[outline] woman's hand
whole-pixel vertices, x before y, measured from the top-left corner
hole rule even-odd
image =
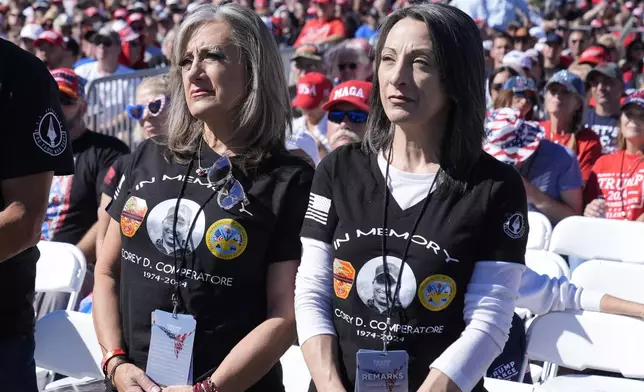
[[[175,385],[177,386],[172,386],[166,387],[162,389],[162,392],[191,392],[193,391],[193,387],[189,385]]]
[[[584,216],[589,217],[593,217],[598,218],[604,216],[606,209],[605,207],[606,203],[604,199],[597,198],[590,202],[586,207],[584,212]]]
[[[460,388],[446,375],[436,368],[432,368],[429,374],[422,385],[418,390],[418,392],[461,392]]]
[[[113,381],[114,384],[117,388],[118,392],[161,392],[161,388],[154,383],[145,373],[145,372],[134,365],[129,363],[127,363],[119,366],[116,370]]]

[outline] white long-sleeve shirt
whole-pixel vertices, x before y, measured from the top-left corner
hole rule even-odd
[[[552,310],[575,309],[598,309],[602,294],[577,288],[564,279],[553,279],[540,275],[520,264],[495,261],[479,261],[475,265],[472,277],[465,294],[464,318],[466,326],[460,338],[447,348],[431,365],[449,376],[463,392],[472,390],[494,360],[501,352],[507,341],[515,305],[520,306],[539,314]],[[303,250],[301,263],[296,280],[295,309],[299,341],[303,343],[311,337],[324,334],[337,335],[333,323],[332,304],[333,282],[333,254],[331,245],[311,238],[302,238]],[[388,186],[396,202],[404,209],[417,204],[426,196],[433,179],[433,174],[409,174],[390,166],[389,171]],[[379,155],[378,164],[384,174],[386,162]]]
[[[501,352],[507,340],[514,306],[526,308],[536,314],[567,309],[599,310],[599,304],[603,293],[574,286],[565,278],[550,278],[514,263],[502,262],[477,262],[465,295],[464,317],[466,326],[461,337],[456,341],[431,365],[447,375],[464,391],[470,391],[484,374],[492,362]],[[332,314],[333,273],[332,268],[333,258],[331,245],[314,239],[302,238],[303,249],[302,260],[296,279],[295,304],[298,337],[301,344],[312,337],[323,334],[336,335]],[[517,274],[521,275],[519,288],[513,288],[513,281]],[[516,291],[519,295],[516,304],[510,299]]]

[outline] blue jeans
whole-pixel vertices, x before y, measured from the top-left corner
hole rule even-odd
[[[35,343],[33,334],[4,341],[0,341],[0,389],[4,392],[38,392],[37,382],[34,357]]]

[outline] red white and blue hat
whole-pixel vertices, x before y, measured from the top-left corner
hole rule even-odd
[[[492,112],[487,118],[485,123],[486,137],[486,141],[484,145],[484,151],[503,162],[513,165],[526,161],[536,150],[544,137],[544,130],[538,123],[523,121],[518,110],[511,108],[502,108]]]
[[[636,105],[640,107],[640,108],[644,108],[644,89],[641,89],[634,92],[627,96],[621,108],[623,111],[627,106],[632,105]]]
[[[64,68],[59,68],[51,71],[51,74],[58,85],[60,91],[75,99],[78,98],[84,98],[85,93],[84,91],[86,83],[85,79],[77,75],[72,69]]]
[[[537,87],[536,83],[534,79],[530,77],[520,76],[514,76],[509,78],[507,82],[503,86],[502,90],[509,90],[515,93],[528,91],[537,92]]]

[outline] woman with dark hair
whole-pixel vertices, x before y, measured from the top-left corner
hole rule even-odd
[[[545,109],[550,119],[540,123],[544,130],[546,139],[562,145],[574,152],[578,159],[583,181],[587,181],[595,161],[601,156],[602,148],[597,134],[588,128],[583,127],[584,97],[584,82],[577,76],[565,69],[556,73],[550,80],[546,86],[545,101]]]
[[[489,76],[487,86],[491,100],[492,104],[496,99],[499,93],[502,89],[506,82],[512,77],[519,74],[513,69],[506,66],[502,66],[495,69]]]
[[[517,291],[523,270],[527,233],[527,199],[520,177],[514,169],[483,153],[485,102],[485,74],[483,50],[476,24],[461,10],[442,4],[421,4],[397,10],[384,19],[376,51],[371,107],[364,144],[339,147],[322,161],[316,172],[302,231],[303,256],[296,281],[295,306],[299,340],[313,380],[310,390],[327,391],[381,390],[440,391],[484,391],[482,377],[507,340]]]
[[[218,7],[203,4],[186,15],[177,32],[171,58],[168,136],[147,138],[132,155],[107,210],[111,219],[96,266],[93,311],[97,336],[104,352],[103,371],[112,390],[160,392],[159,386],[173,385],[163,391],[284,391],[279,359],[295,340],[293,296],[296,273],[301,251],[298,239],[314,171],[309,164],[285,151],[285,138],[291,122],[288,91],[277,44],[261,18],[250,9],[233,3]]]

